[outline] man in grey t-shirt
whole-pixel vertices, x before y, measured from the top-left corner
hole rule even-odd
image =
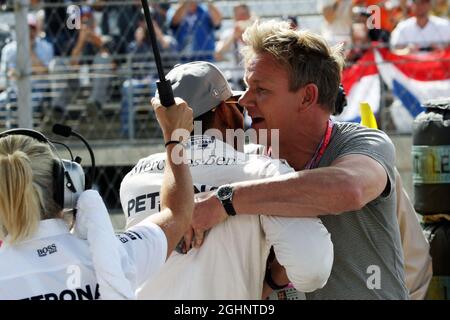
[[[396,209],[395,175],[394,171],[395,151],[390,139],[381,131],[367,128],[351,123],[335,123],[331,141],[320,162],[318,167],[329,167],[335,161],[345,156],[355,154],[367,156],[378,162],[387,173],[388,183],[384,191],[376,198],[368,203],[359,210],[350,211],[337,215],[322,215],[321,220],[330,232],[335,249],[334,263],[331,275],[325,287],[307,295],[307,299],[394,299],[407,298],[407,291],[404,279],[403,257],[397,217],[395,213]],[[356,277],[357,281],[348,281]]]
[[[403,264],[403,257],[396,211],[395,177],[394,173],[395,153],[393,144],[383,132],[348,123],[333,123],[329,118],[333,114],[343,63],[342,53],[337,49],[329,47],[323,38],[308,31],[291,31],[287,23],[270,21],[253,24],[244,34],[244,59],[246,66],[245,78],[248,89],[238,102],[246,108],[252,118],[252,129],[279,129],[279,141],[267,141],[272,149],[278,147],[280,157],[286,160],[297,172],[274,178],[237,183],[219,188],[217,192],[206,195],[196,202],[192,225],[196,238],[196,245],[202,242],[204,231],[226,219],[233,219],[232,214],[261,214],[268,215],[279,212],[287,216],[306,217],[319,216],[329,231],[335,248],[333,269],[327,284],[321,289],[305,295],[309,299],[408,299]],[[266,284],[273,288],[286,284],[289,277],[282,270],[289,263],[280,259],[267,271]]]

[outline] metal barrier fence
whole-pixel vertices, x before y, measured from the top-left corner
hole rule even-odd
[[[46,133],[53,122],[64,122],[91,139],[104,140],[158,138],[160,133],[148,106],[148,97],[153,96],[155,92],[156,71],[150,46],[145,31],[140,1],[22,1],[10,2],[2,15],[13,14],[12,8],[18,11],[25,7],[35,15],[36,38],[45,34],[45,40],[53,46],[53,53],[46,66],[45,71],[37,72],[34,67],[28,76],[25,70],[20,78],[29,80],[31,89],[28,109],[32,109],[32,122],[34,127]],[[164,69],[168,72],[176,63],[194,60],[214,60],[214,52],[209,45],[198,44],[196,48],[181,48],[180,44],[183,31],[171,32],[165,22],[168,7],[176,5],[177,1],[149,1],[159,34],[158,39],[162,53]],[[306,20],[318,18],[315,2],[285,0],[275,3],[268,1],[246,1],[249,8],[262,18],[279,18],[288,13],[302,15]],[[18,96],[18,80],[7,74],[5,67],[2,71],[4,93],[0,100],[0,129],[17,126],[21,120],[17,98],[25,96],[23,89]],[[222,34],[233,27],[233,8],[238,1],[214,1],[214,6],[223,16],[221,28],[205,30],[205,23],[194,26],[204,39],[183,39],[184,42],[214,41],[220,39]],[[227,75],[244,72],[236,62],[222,61],[218,63]],[[18,30],[19,25],[15,23],[19,16],[16,11],[15,19],[7,18],[11,30]],[[89,39],[80,44],[81,34],[89,34]]]
[[[24,106],[21,113],[18,107],[18,96],[29,96],[29,105],[25,109],[31,116],[33,127],[51,136],[51,126],[57,122],[63,122],[89,139],[100,158],[96,182],[110,209],[120,209],[118,189],[124,175],[139,158],[148,154],[151,147],[153,151],[160,150],[161,132],[149,105],[149,98],[155,94],[156,69],[145,30],[139,1],[36,1],[21,0],[7,2],[0,14],[0,45],[2,49],[2,61],[7,59],[8,48],[14,40],[24,36],[26,19],[24,15],[26,11],[34,12],[34,18],[27,19],[30,29],[38,39],[42,34],[54,49],[49,52],[47,45],[33,41],[39,53],[32,54],[16,49],[18,60],[25,55],[33,66],[31,72],[24,71],[16,75],[10,74],[6,62],[1,70],[0,117],[0,131],[20,125]],[[177,63],[193,59],[223,59],[216,62],[236,89],[243,86],[239,79],[243,74],[243,69],[236,58],[233,50],[216,53],[206,46],[196,45],[196,37],[182,40],[193,46],[181,48],[180,42],[183,37],[178,33],[171,33],[165,21],[168,7],[174,7],[177,1],[149,1],[159,34],[158,39],[162,51],[163,63],[166,72]],[[257,1],[245,1],[253,15],[263,19],[297,16],[299,27],[319,32],[322,19],[315,0],[282,0],[278,1],[261,0]],[[223,18],[220,29],[210,29],[204,36],[217,44],[224,45],[226,37],[234,29],[233,8],[240,2],[234,1],[212,1]],[[381,84],[379,116],[383,129],[394,132],[398,128],[392,119],[390,105],[396,103],[391,88]],[[19,82],[24,80],[29,81],[28,93],[24,94],[23,87]],[[83,153],[76,143],[65,141]],[[44,63],[38,64],[34,56],[38,56]],[[128,150],[124,145],[128,146],[135,151]],[[199,24],[197,28],[206,28]]]

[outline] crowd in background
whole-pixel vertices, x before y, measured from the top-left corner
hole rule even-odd
[[[129,98],[139,92],[154,94],[156,75],[150,43],[140,1],[107,5],[99,1],[87,1],[90,6],[82,6],[79,11],[71,11],[67,9],[73,1],[57,0],[32,0],[28,22],[30,33],[30,55],[34,79],[32,83],[33,108],[39,108],[44,102],[48,107],[47,117],[53,121],[63,121],[67,115],[67,106],[75,100],[84,84],[81,72],[89,73],[89,90],[85,102],[87,115],[94,116],[111,97],[111,87],[121,70],[127,70],[132,72],[121,79],[118,97],[120,101],[122,133],[128,135],[129,109],[132,102]],[[322,34],[330,44],[343,43],[346,49],[347,64],[355,63],[372,45],[388,46],[393,50],[408,52],[439,50],[448,46],[450,42],[449,3],[445,0],[400,0],[396,1],[362,0],[323,0],[317,2],[317,9],[323,16]],[[244,2],[235,4],[233,8],[233,22],[230,28],[223,28],[223,15],[214,2],[181,1],[177,4],[162,3],[150,5],[159,47],[162,54],[164,67],[168,70],[177,63],[199,60],[215,62],[223,70],[235,89],[243,89],[243,68],[238,51],[242,45],[242,35],[245,28],[258,18],[256,8],[252,8]],[[16,70],[17,45],[9,33],[0,27],[1,55],[1,80],[0,110],[16,99],[15,81],[17,77]],[[302,17],[284,16],[279,18],[289,21],[294,29],[302,29]],[[380,10],[380,20],[374,21],[373,5],[377,5]],[[76,17],[82,23],[77,27],[69,28],[70,23],[76,23]]]

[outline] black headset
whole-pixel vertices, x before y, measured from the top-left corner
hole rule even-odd
[[[83,169],[80,164],[81,158],[77,158],[74,160],[54,159],[53,168],[53,198],[57,205],[64,210],[74,210],[76,207],[76,203],[80,195],[85,189],[86,185],[90,185],[86,181],[86,177]],[[52,142],[46,136],[39,132],[31,129],[17,128],[19,129],[11,129],[0,133],[0,138],[1,138],[11,135],[21,135],[33,138],[40,142],[50,145],[53,150],[57,150],[56,149]]]
[[[346,93],[344,89],[342,84],[340,84],[339,87],[337,97],[335,103],[335,110],[333,114],[334,115],[336,116],[341,114],[346,106],[347,106],[347,100]]]

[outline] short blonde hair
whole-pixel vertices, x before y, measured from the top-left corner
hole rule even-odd
[[[54,190],[53,177],[53,168],[55,157],[48,144],[43,143],[24,135],[10,135],[0,139],[0,238],[4,239],[6,235],[10,235],[10,242],[14,243],[26,239],[36,231],[40,219],[56,218],[62,209],[56,203],[53,199]]]
[[[318,87],[319,91],[318,103],[329,108],[330,112],[333,113],[335,108],[335,103],[338,91],[344,60],[342,50],[342,46],[330,47],[322,37],[308,30],[302,30],[298,31],[290,29],[289,23],[272,20],[268,21],[262,22],[257,21],[244,32],[243,39],[245,45],[242,50],[244,61],[246,65],[258,54],[268,53],[278,61],[287,71],[289,75],[289,91],[295,91],[311,82]]]

